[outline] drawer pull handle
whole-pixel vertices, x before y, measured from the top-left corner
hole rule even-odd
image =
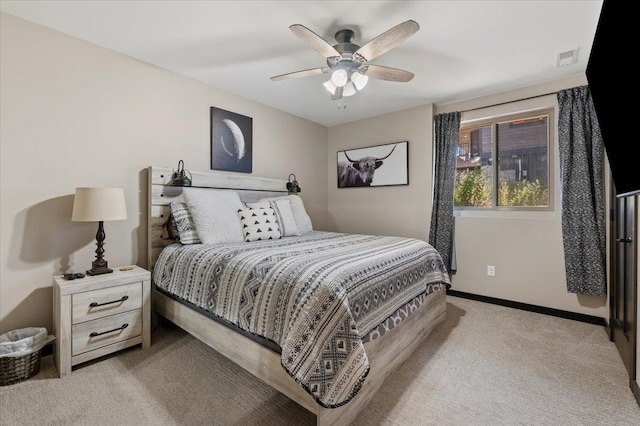
[[[121,299],[103,303],[92,302],[89,306],[91,308],[108,305],[111,304],[123,302],[127,300],[128,298],[128,296],[126,295],[121,298]]]
[[[110,330],[102,332],[94,332],[90,333],[89,337],[95,337],[109,333],[115,332],[117,331],[121,331],[127,328],[128,327],[128,323],[125,323],[120,327]]]

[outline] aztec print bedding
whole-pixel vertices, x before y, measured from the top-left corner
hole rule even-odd
[[[423,303],[427,300],[427,296],[441,289],[441,288],[447,284],[439,282],[441,283],[432,283],[428,284],[425,292],[419,295],[399,308],[396,312],[370,331],[362,339],[363,343],[378,339],[397,326],[414,312],[421,307]]]
[[[172,244],[162,251],[154,268],[153,279],[157,287],[231,322],[246,331],[273,341],[281,347],[281,365],[324,408],[343,406],[357,394],[370,370],[363,338],[393,316],[408,302],[426,293],[428,284],[449,284],[448,273],[438,252],[424,241],[408,238],[335,233],[314,231],[305,235],[270,241],[188,245]]]

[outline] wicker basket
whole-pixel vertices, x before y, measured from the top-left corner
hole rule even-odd
[[[28,379],[40,372],[42,348],[28,355],[13,357],[0,357],[0,386],[4,386],[14,384]]]

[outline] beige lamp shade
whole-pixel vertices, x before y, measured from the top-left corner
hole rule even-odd
[[[80,187],[76,189],[71,221],[88,222],[95,222],[104,221],[123,220],[127,219],[124,192],[123,188],[102,188]]]

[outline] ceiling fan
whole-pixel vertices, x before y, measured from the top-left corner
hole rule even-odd
[[[408,82],[414,77],[413,73],[404,70],[367,63],[378,57],[407,39],[419,30],[419,25],[414,20],[408,20],[381,34],[361,47],[353,43],[354,33],[351,29],[341,29],[334,34],[337,44],[333,46],[321,37],[303,25],[295,24],[289,27],[291,31],[326,58],[327,66],[288,73],[271,77],[271,81],[276,81],[331,73],[331,78],[323,84],[331,94],[333,100],[340,99],[344,96],[351,96],[364,88],[370,78],[389,81],[402,82]]]

